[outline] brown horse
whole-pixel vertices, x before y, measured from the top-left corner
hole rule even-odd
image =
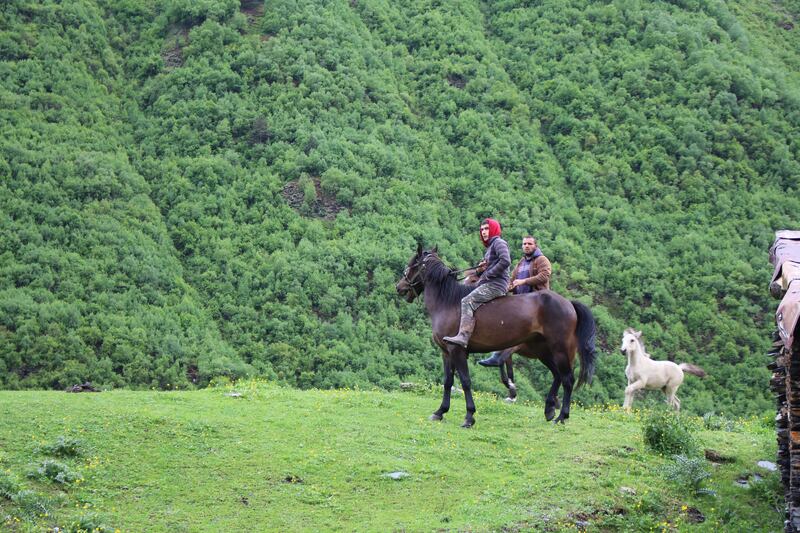
[[[444,390],[441,405],[431,416],[430,420],[442,420],[445,413],[449,410],[451,389],[457,371],[465,394],[467,412],[462,427],[471,427],[474,423],[475,409],[467,360],[468,353],[493,351],[524,345],[521,355],[539,358],[557,377],[545,404],[545,415],[549,421],[554,413],[558,385],[564,386],[564,394],[561,410],[554,423],[564,422],[569,416],[570,404],[574,381],[573,364],[576,352],[580,352],[581,366],[577,386],[592,380],[596,358],[595,341],[596,326],[590,310],[580,302],[570,301],[549,290],[519,295],[501,297],[480,306],[475,314],[476,326],[466,349],[444,341],[442,337],[452,335],[458,331],[460,318],[460,300],[475,287],[458,283],[453,274],[437,255],[437,248],[426,252],[419,246],[396,286],[397,293],[410,302],[423,293],[425,305],[431,320],[433,341],[441,348],[444,368]]]

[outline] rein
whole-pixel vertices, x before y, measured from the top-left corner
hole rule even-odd
[[[457,270],[450,269],[450,274],[452,275],[461,273],[478,268],[479,265],[475,265],[473,266],[467,267],[463,269]]]
[[[477,269],[479,265],[475,265],[463,269],[457,270],[453,270],[452,268],[449,274],[450,275],[455,276],[457,280],[461,281],[467,278],[468,276],[459,277],[458,274],[463,273],[467,271]]]

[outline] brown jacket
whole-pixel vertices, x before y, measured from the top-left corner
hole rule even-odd
[[[524,279],[526,285],[530,285],[534,291],[536,291],[550,288],[550,279],[552,271],[551,263],[544,255],[540,255],[533,260],[531,267],[530,277]],[[511,275],[511,281],[515,280],[520,266],[525,257],[523,257],[516,265]]]

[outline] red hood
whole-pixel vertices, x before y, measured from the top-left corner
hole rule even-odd
[[[501,235],[501,228],[500,224],[495,220],[490,218],[486,218],[481,224],[489,224],[489,236],[487,240],[483,240],[482,235],[481,238],[482,242],[485,247],[487,247],[492,238]]]

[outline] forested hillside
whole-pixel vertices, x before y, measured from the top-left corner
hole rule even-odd
[[[554,264],[554,289],[589,304],[599,322],[601,357],[594,387],[579,391],[578,400],[622,402],[624,360],[617,350],[623,328],[638,327],[653,356],[697,363],[710,373],[705,381],[689,380],[681,391],[685,410],[759,413],[771,408],[765,365],[774,306],[768,298],[768,249],[775,229],[800,226],[800,51],[799,2],[645,1],[438,1],[68,0],[59,3],[3,2],[0,17],[0,386],[6,388],[63,387],[85,379],[107,386],[192,387],[217,376],[262,375],[300,387],[397,387],[401,381],[437,380],[441,365],[422,306],[398,301],[393,287],[418,240],[438,246],[445,260],[459,268],[475,263],[483,251],[476,232],[481,217],[496,216],[515,251],[522,236],[533,232]],[[479,388],[495,388],[496,374],[479,368],[473,378]],[[538,392],[549,380],[542,365],[528,372]]]

